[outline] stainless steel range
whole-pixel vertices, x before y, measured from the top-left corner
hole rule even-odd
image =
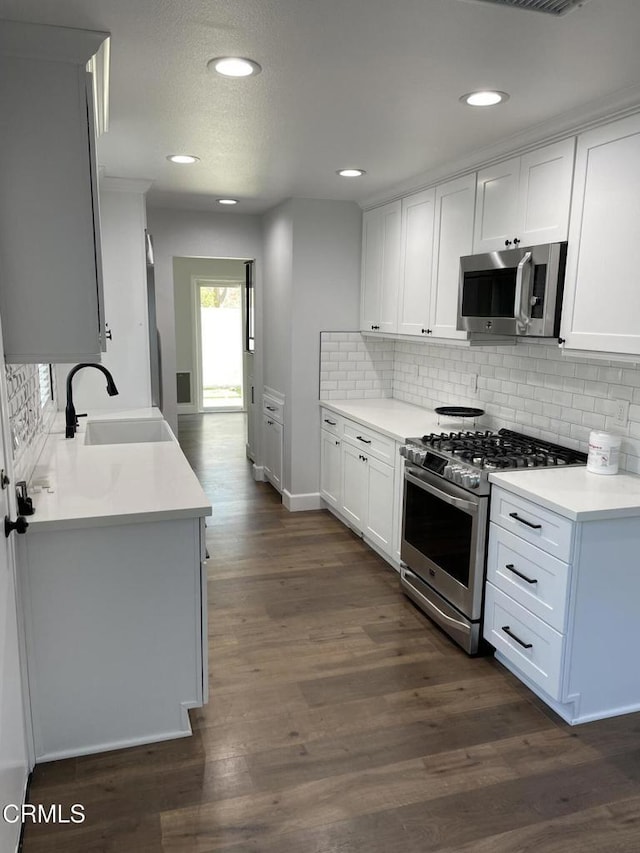
[[[586,454],[502,428],[496,433],[488,431],[466,431],[425,435],[421,438],[409,439],[399,452],[406,459],[401,550],[401,585],[406,594],[470,654],[477,654],[480,642],[489,512],[489,473],[517,469],[586,464]]]

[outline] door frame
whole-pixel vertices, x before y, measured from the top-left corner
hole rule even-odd
[[[246,311],[245,282],[234,279],[219,279],[193,274],[191,280],[192,313],[193,325],[192,348],[193,373],[195,384],[195,393],[192,400],[196,413],[204,413],[247,412],[247,369],[244,348],[244,331],[246,319]],[[212,409],[205,409],[203,405],[202,348],[202,333],[200,309],[201,305],[200,296],[200,289],[204,287],[238,287],[241,295],[241,322],[242,334],[240,343],[242,356],[242,407],[223,407]]]

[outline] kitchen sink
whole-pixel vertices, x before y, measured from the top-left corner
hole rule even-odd
[[[136,420],[94,420],[87,422],[84,441],[85,445],[96,445],[158,442],[175,441],[174,436],[168,424],[163,419],[140,419]]]

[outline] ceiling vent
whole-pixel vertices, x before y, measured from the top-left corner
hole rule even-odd
[[[491,3],[550,14],[556,16],[561,16],[576,8],[585,4],[589,0],[474,0],[478,2]]]

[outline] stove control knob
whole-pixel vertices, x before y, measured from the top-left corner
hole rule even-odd
[[[480,475],[476,473],[470,473],[470,480],[469,487],[473,489],[477,489],[480,484]]]
[[[410,449],[408,445],[403,445],[405,446],[401,446],[399,452],[402,457],[408,458],[409,454],[409,449]]]
[[[453,481],[458,484],[462,484],[462,477],[463,469],[458,466],[453,466]]]
[[[453,480],[453,467],[455,467],[448,463],[444,469],[443,473],[446,479]]]
[[[419,465],[423,465],[426,458],[426,451],[418,449],[414,451],[413,458],[414,462]]]
[[[467,488],[471,488],[471,480],[473,476],[471,472],[462,470],[461,475],[461,485]]]

